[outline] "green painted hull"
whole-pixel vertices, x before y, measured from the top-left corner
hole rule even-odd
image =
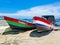
[[[10,26],[11,28],[20,29],[35,29],[35,26],[31,26],[24,24],[14,22],[10,21],[7,20],[7,22]]]
[[[4,20],[6,20],[8,24],[9,24],[11,28],[13,28],[18,29],[16,28],[21,29],[35,29],[35,28],[34,24],[27,22],[26,22],[22,20],[20,20],[13,18],[5,16],[4,15]]]

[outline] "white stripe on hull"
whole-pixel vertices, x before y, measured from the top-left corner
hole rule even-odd
[[[40,24],[45,25],[52,28],[55,26],[51,25],[50,25],[41,21],[35,20],[33,20],[33,23],[36,24]]]

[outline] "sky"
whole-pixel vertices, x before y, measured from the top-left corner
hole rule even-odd
[[[60,15],[60,0],[0,0],[0,15],[13,17],[17,17],[15,18],[22,17],[23,18],[36,16],[49,15],[53,15],[57,17],[59,17]]]

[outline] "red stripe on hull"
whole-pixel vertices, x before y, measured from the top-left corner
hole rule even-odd
[[[35,17],[32,19],[44,22],[48,24],[52,24],[52,23],[42,18],[38,17]]]
[[[5,16],[4,15],[4,19],[7,20],[18,23],[22,22],[30,26],[34,26],[34,24],[27,22],[16,19]]]
[[[12,18],[5,16],[4,15],[4,19],[7,20],[15,22],[19,23],[18,22],[19,20]]]

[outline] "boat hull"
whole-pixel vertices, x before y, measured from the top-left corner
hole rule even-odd
[[[33,20],[33,22],[38,30],[37,29],[38,32],[48,30],[52,30],[53,28],[53,24],[49,21],[43,18],[39,17],[34,17]]]
[[[19,20],[12,18],[4,16],[4,18],[7,22],[11,28],[16,29],[27,29],[25,30],[34,29],[36,28],[34,25],[34,24],[27,22],[26,22]]]

